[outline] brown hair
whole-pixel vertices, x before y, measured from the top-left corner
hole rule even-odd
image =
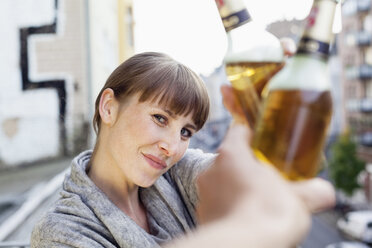
[[[187,115],[193,113],[192,118],[199,131],[202,127],[208,118],[209,112],[209,97],[203,81],[197,74],[186,66],[174,60],[165,54],[153,52],[145,52],[133,56],[118,66],[109,77],[97,97],[95,104],[95,112],[93,120],[94,131],[99,134],[101,119],[99,112],[99,104],[102,93],[106,88],[111,88],[114,92],[116,98],[122,100],[139,92],[139,102],[143,102],[149,100],[154,102],[157,101],[162,105],[166,106],[177,115]]]

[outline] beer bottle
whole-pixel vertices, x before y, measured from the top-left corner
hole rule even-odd
[[[332,37],[332,27],[337,0],[314,0],[312,8],[308,17],[306,26],[295,55],[286,62],[286,66],[269,81],[268,88],[268,95],[265,101],[262,113],[255,130],[252,146],[258,158],[272,164],[280,170],[284,176],[291,180],[298,180],[312,177],[317,174],[327,130],[332,115],[332,105],[329,76],[327,72],[327,60],[329,56],[329,48]]]
[[[227,52],[224,58],[224,62],[227,76],[232,85],[236,97],[244,112],[248,124],[253,128],[260,111],[261,101],[261,93],[270,78],[283,67],[283,50],[279,40],[274,36],[252,21],[252,20],[242,0],[215,0],[228,37],[228,47]]]

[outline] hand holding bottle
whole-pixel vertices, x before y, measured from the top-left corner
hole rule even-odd
[[[322,156],[322,152],[327,130],[332,114],[332,103],[329,78],[327,71],[327,62],[332,34],[332,27],[337,0],[315,0],[307,20],[307,25],[300,41],[299,48],[294,56],[285,62],[284,69],[277,73],[284,64],[284,58],[278,61],[279,55],[275,40],[271,36],[272,43],[258,44],[254,41],[261,32],[256,30],[250,30],[250,18],[242,22],[239,14],[247,10],[235,11],[231,8],[238,0],[220,0],[218,5],[222,20],[229,20],[227,24],[231,24],[230,19],[236,20],[236,25],[232,27],[224,23],[229,37],[229,48],[224,60],[226,67],[226,72],[231,83],[235,97],[225,98],[224,102],[226,106],[232,113],[235,119],[244,122],[240,117],[244,115],[247,123],[254,131],[254,136],[251,144],[257,158],[278,168],[285,177],[291,180],[300,180],[313,177],[318,173]],[[262,106],[261,105],[261,94],[269,79],[269,82]],[[289,50],[293,49],[284,39],[281,45]],[[228,88],[222,88],[223,92],[228,93]],[[252,31],[249,36],[246,30]],[[274,55],[271,59],[269,55]]]
[[[335,193],[331,184],[321,179],[315,179],[299,182],[290,182],[283,179],[273,167],[264,166],[253,156],[252,151],[246,140],[250,139],[251,133],[246,125],[233,124],[230,128],[219,150],[219,154],[213,165],[199,177],[198,182],[200,201],[197,210],[201,225],[192,233],[167,246],[175,248],[206,247],[255,247],[266,248],[279,247],[288,248],[300,243],[307,233],[310,226],[310,216],[312,212],[316,212],[331,207],[335,200]]]

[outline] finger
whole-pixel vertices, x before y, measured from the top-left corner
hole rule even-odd
[[[322,179],[318,178],[292,183],[291,187],[292,187],[295,192],[303,201],[306,205],[310,211],[314,213],[322,211],[332,207],[335,205],[335,191],[332,185],[328,182]]]
[[[291,56],[295,54],[296,50],[296,45],[294,41],[290,38],[284,37],[285,38],[281,38],[280,41],[284,51],[284,54],[287,56]]]
[[[223,103],[226,108],[231,114],[234,120],[237,122],[246,124],[246,121],[243,110],[241,109],[240,105],[235,96],[232,87],[227,85],[222,85],[221,88],[221,93],[223,97]]]
[[[235,98],[232,87],[227,85],[222,85],[220,90],[223,98],[223,102],[227,110],[232,113],[236,111],[235,100]]]

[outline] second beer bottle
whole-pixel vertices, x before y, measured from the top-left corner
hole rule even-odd
[[[270,78],[283,67],[283,63],[284,56],[280,41],[274,36],[253,22],[242,0],[215,0],[228,37],[228,48],[224,60],[227,76],[232,85],[235,95],[243,110],[248,123],[253,129],[260,114],[261,98],[261,94],[267,83]]]
[[[330,80],[327,71],[327,65],[330,43],[332,39],[332,28],[336,5],[336,0],[314,0],[312,8],[307,20],[307,25],[301,39],[297,53],[287,62],[285,67],[276,75],[272,79],[269,84],[269,92],[264,105],[264,109],[260,119],[256,126],[252,146],[258,158],[272,164],[280,170],[285,177],[291,180],[298,180],[312,177],[317,174],[327,130],[332,115],[332,103],[330,89]]]

